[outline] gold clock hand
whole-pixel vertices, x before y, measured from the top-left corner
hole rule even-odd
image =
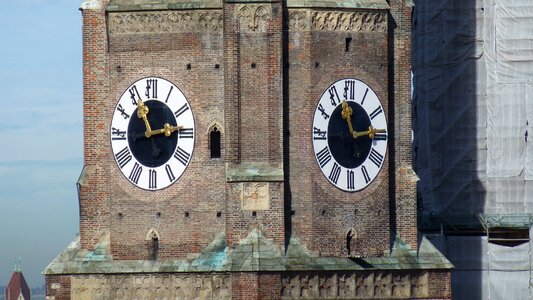
[[[163,128],[161,129],[147,131],[146,134],[147,137],[150,137],[154,135],[163,134],[167,137],[168,137],[175,131],[183,128],[183,126],[173,126],[168,123],[165,123]]]
[[[354,139],[358,138],[356,137],[367,136],[372,139],[374,138],[376,133],[384,133],[387,131],[384,129],[377,129],[372,126],[369,126],[369,130],[367,131],[362,132],[352,131],[354,132],[352,134]]]
[[[346,100],[343,100],[342,103],[342,113],[341,111],[342,118],[346,120],[348,124],[350,134],[352,134],[352,136],[354,132],[353,129],[351,119],[352,112],[352,108],[347,104]]]
[[[146,130],[145,135],[146,137],[150,137],[151,128],[147,118],[147,115],[149,111],[149,109],[139,97],[137,104],[138,105],[137,116],[143,120],[145,124]]]

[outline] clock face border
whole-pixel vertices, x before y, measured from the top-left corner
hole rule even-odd
[[[373,89],[362,80],[348,77],[337,80],[330,84],[321,95],[313,113],[313,120],[311,130],[311,138],[315,159],[321,172],[332,185],[345,192],[359,192],[371,185],[377,177],[386,161],[388,141],[388,130],[385,110],[379,98]],[[331,133],[328,132],[330,121],[332,116],[340,117],[339,108],[345,98],[350,107],[357,108],[352,111],[364,111],[370,123],[374,128],[387,130],[384,134],[378,134],[371,142],[365,158],[360,165],[353,167],[346,167],[336,160],[330,148]],[[356,131],[362,132],[362,128],[352,128]],[[353,114],[352,118],[352,125],[357,115]],[[347,125],[345,131],[349,133],[347,121],[343,120]],[[367,137],[357,137],[362,139]]]
[[[166,78],[154,76],[149,76],[136,80],[126,88],[115,105],[109,131],[112,155],[120,172],[134,186],[147,191],[155,191],[162,190],[171,186],[179,180],[189,165],[193,157],[195,145],[195,120],[190,103],[179,87]],[[173,123],[186,129],[173,131],[169,138],[177,139],[176,145],[167,161],[158,166],[150,167],[140,162],[135,156],[130,145],[133,133],[127,131],[133,117],[137,123],[140,119],[137,114],[138,105],[133,103],[133,94],[136,98],[140,97],[144,103],[156,101],[158,106],[167,108],[171,113],[172,118],[169,123]],[[166,138],[164,134],[160,134],[149,139],[159,139]],[[149,111],[148,116],[152,119],[156,117],[155,112]],[[154,130],[161,128],[150,128]]]

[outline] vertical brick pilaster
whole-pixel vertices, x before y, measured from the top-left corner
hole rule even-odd
[[[391,216],[392,230],[396,232],[412,249],[416,249],[418,244],[417,220],[416,185],[417,178],[412,168],[412,145],[411,141],[412,129],[411,102],[411,21],[412,7],[403,0],[389,0],[391,18],[389,26],[389,101],[394,104],[391,113],[394,120],[394,155],[393,159],[394,163],[391,167],[391,174],[396,174],[393,193]]]
[[[225,91],[224,100],[226,132],[226,155],[227,172],[238,175],[238,179],[232,178],[226,185],[226,234],[228,247],[236,246],[252,229],[257,229],[281,247],[284,247],[284,220],[283,177],[278,175],[283,172],[283,50],[282,43],[283,33],[282,28],[283,14],[281,1],[252,2],[239,1],[223,4],[224,20],[224,40]],[[269,192],[268,209],[262,208],[256,211],[243,209],[241,202],[242,183],[267,182]],[[258,176],[246,170],[257,170]],[[276,172],[274,177],[262,174]]]
[[[107,163],[109,154],[109,129],[107,108],[110,104],[108,100],[108,92],[109,86],[107,42],[105,7],[108,1],[101,1],[99,5],[95,5],[90,9],[82,9],[83,23],[83,86],[84,136],[84,176],[81,183],[79,199],[80,203],[80,226],[81,248],[86,249],[93,249],[98,240],[109,227],[109,168]]]

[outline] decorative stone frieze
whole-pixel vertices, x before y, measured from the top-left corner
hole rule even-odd
[[[201,274],[159,275],[146,274],[142,275],[117,275],[105,276],[101,275],[75,276],[72,279],[72,299],[125,299],[218,299],[231,299],[231,280],[229,274]]]
[[[217,10],[184,10],[180,11],[135,12],[115,13],[109,13],[109,26],[110,34],[152,33],[168,33],[188,31],[194,32],[201,31],[211,31],[218,32],[222,30],[223,22],[223,17],[221,11]]]
[[[299,9],[293,9],[289,11],[289,29],[292,31],[304,31],[308,30],[323,31],[358,32],[378,32],[387,33],[387,16],[385,12],[356,11],[348,12],[324,11],[314,11]]]
[[[282,276],[282,299],[381,299],[385,298],[400,299],[421,298],[428,297],[429,293],[428,280],[428,272],[421,272],[417,274],[401,272],[387,272],[377,271],[373,272],[356,273],[352,272],[310,273],[288,274]]]
[[[262,32],[266,31],[268,21],[271,19],[271,6],[266,5],[262,4],[245,4],[237,6],[237,16],[240,21],[240,27],[242,31]]]

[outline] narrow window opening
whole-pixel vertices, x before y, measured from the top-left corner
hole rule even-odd
[[[192,68],[191,63],[188,63],[187,66],[187,70],[190,70]]]
[[[251,66],[252,69],[255,69],[256,67],[256,63],[252,63]]]
[[[513,247],[529,242],[529,228],[520,229],[522,228],[490,228],[488,238],[489,243],[497,244],[502,246]]]
[[[320,64],[319,62],[315,62],[315,68],[319,68]]]
[[[351,254],[351,242],[353,237],[352,230],[350,229],[347,234],[346,239],[346,245],[348,256],[352,255]]]
[[[253,211],[252,214],[253,217],[256,217],[257,214],[256,211]]]
[[[159,241],[157,237],[155,235],[153,238],[152,236],[151,243],[150,260],[157,260],[159,248]]]
[[[211,158],[220,158],[221,156],[221,134],[217,127],[215,126],[214,126],[210,133],[210,152]]]
[[[355,253],[352,252],[355,251],[354,243],[358,236],[357,235],[357,231],[353,228],[352,228],[347,232],[346,239],[346,247],[348,254],[348,256],[352,257],[356,257]]]
[[[349,52],[350,50],[352,38],[351,37],[347,37],[349,38],[346,38],[345,47],[345,52]]]
[[[220,67],[220,65],[219,64],[215,64],[215,69],[219,69]]]
[[[216,218],[220,218],[221,216],[221,212],[217,212],[216,216],[218,217]]]

